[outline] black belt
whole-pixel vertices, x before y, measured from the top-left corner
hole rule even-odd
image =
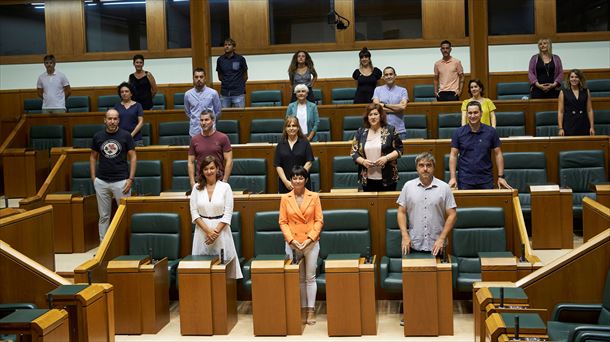
[[[220,215],[218,216],[209,217],[207,216],[200,216],[201,218],[210,219],[219,219],[223,217],[225,215]]]

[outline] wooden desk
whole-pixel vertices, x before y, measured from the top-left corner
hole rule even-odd
[[[517,258],[511,255],[512,256],[492,257],[483,256],[480,258],[481,268],[481,277],[482,281],[510,281],[514,282],[517,281]]]
[[[509,283],[495,282],[493,287],[484,287],[478,288],[477,282],[473,287],[473,310],[474,322],[475,342],[485,342],[486,327],[485,322],[488,315],[488,310],[489,305],[506,306],[528,308],[529,304],[528,298],[523,289],[515,287],[514,283]],[[500,289],[504,289],[504,299],[502,304],[501,301]]]
[[[226,273],[227,266],[235,262],[234,258],[225,264],[220,264],[218,258],[210,256],[191,256],[184,257],[178,266],[178,278],[180,298],[180,327],[181,335],[207,335],[228,334],[237,322],[236,283],[235,279],[229,278]]]
[[[47,195],[45,199],[45,203],[53,206],[54,210],[54,244],[56,253],[82,253],[90,250],[99,245],[98,218],[99,220],[96,195],[83,196],[79,194],[69,193],[56,193]]]
[[[453,335],[453,312],[451,263],[441,263],[439,259],[427,253],[412,253],[402,258],[402,267],[404,319],[404,336],[428,336]]]
[[[65,308],[68,312],[71,328],[70,341],[77,342],[100,341],[114,341],[115,330],[113,286],[109,284],[98,283],[89,285],[85,284],[69,285],[63,285],[52,291],[46,295],[52,299],[53,307],[58,309]]]
[[[285,255],[261,255],[251,262],[252,286],[252,308],[253,328],[255,336],[273,336],[302,335],[305,323],[305,316],[300,304],[300,283],[299,278],[300,268],[304,267],[303,260],[295,265],[290,264],[290,260],[285,260]]]
[[[597,203],[598,202],[604,206],[610,208],[610,184],[597,184],[599,185],[595,185],[596,199]]]
[[[169,283],[167,257],[152,264],[148,256],[128,256],[117,257],[108,263],[107,270],[107,281],[114,285],[115,303],[115,326],[117,334],[141,334],[146,333],[155,334],[169,322]]]
[[[544,338],[548,339],[548,337],[545,324],[539,314],[533,313],[492,313],[486,320],[486,325],[487,329],[486,334],[489,341],[494,342],[499,341],[499,336],[505,334],[510,338],[515,336],[515,330],[514,319],[515,315],[519,315],[520,321],[519,337],[522,338],[531,337]]]
[[[531,202],[532,249],[569,249],[573,248],[573,239],[572,234],[573,230],[572,197],[572,189],[560,189],[558,185],[539,185],[537,186],[530,186]]]
[[[374,256],[371,264],[365,264],[363,258],[356,254],[330,254],[325,261],[326,285],[327,322],[329,336],[348,336],[377,335],[377,323],[375,299],[375,274],[374,270],[375,260]]]
[[[0,320],[0,334],[13,335],[24,335],[24,340],[33,342],[58,341],[68,341],[70,337],[69,332],[70,329],[69,324],[68,313],[64,310],[60,310],[54,309],[50,310],[44,309],[26,309],[22,310],[18,310]]]
[[[49,150],[37,151],[31,149],[19,148],[11,148],[5,150],[2,154],[2,164],[4,167],[4,195],[8,198],[18,198],[34,196],[37,192],[39,187],[48,175],[50,169],[49,164]]]

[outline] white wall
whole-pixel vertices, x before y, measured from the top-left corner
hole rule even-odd
[[[133,69],[131,60],[117,60],[112,61],[78,62],[58,62],[57,69],[67,75],[72,87],[99,86],[117,85],[128,78]],[[433,73],[433,63],[440,58],[439,48],[429,48],[400,49],[386,50],[372,50],[372,59],[375,66],[382,68],[389,65],[394,67],[399,75],[428,75]],[[561,56],[565,69],[577,68],[587,69],[610,68],[610,42],[553,43],[553,52]],[[527,70],[529,58],[538,51],[535,43],[526,45],[505,45],[489,47],[489,58],[490,72],[521,71]],[[339,52],[316,52],[311,54],[320,78],[350,77],[358,62],[357,51],[341,51]],[[249,81],[287,79],[287,70],[292,54],[246,55],[249,68]],[[191,83],[191,58],[166,58],[164,59],[147,59],[145,68],[153,73],[158,83]],[[31,89],[35,88],[37,78],[44,70],[42,62],[38,64],[24,64],[0,65],[0,90],[17,89]],[[470,72],[469,47],[454,47],[452,54],[462,61],[465,72]],[[215,67],[216,60],[214,56],[211,63]]]

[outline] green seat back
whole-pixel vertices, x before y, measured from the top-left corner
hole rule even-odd
[[[369,214],[367,209],[343,209],[339,210],[323,210],[324,226],[320,236],[320,250],[319,257],[325,259],[330,254],[337,254],[356,253],[364,256],[368,251],[370,254],[370,245]]]
[[[246,190],[253,193],[265,193],[266,189],[267,174],[266,165],[266,159],[262,158],[237,158],[233,160],[233,166],[229,182],[233,191],[241,191]]]
[[[598,109],[599,110],[594,110],[594,120],[596,135],[610,135],[610,109],[606,109],[602,110]]]
[[[129,255],[148,255],[151,250],[153,258],[158,260],[167,257],[170,261],[180,259],[180,232],[181,228],[179,215],[175,213],[138,213],[131,216],[131,230],[129,248]]]
[[[535,113],[535,123],[536,131],[535,136],[539,137],[558,136],[558,128],[557,119],[558,121],[557,111],[542,111]]]
[[[90,163],[87,161],[83,161],[79,162],[75,162],[72,164],[71,179],[71,184],[70,188],[71,192],[75,192],[80,193],[84,195],[91,195],[95,193],[95,189],[93,184],[91,180],[90,169]]]
[[[317,192],[319,192],[321,187],[320,178],[320,164],[319,157],[314,157],[314,160],[311,167],[309,171],[309,175],[311,182],[312,187],[312,191]]]
[[[227,135],[229,139],[231,144],[240,144],[239,124],[239,120],[218,120],[216,123],[216,129],[221,132]]]
[[[141,132],[142,139],[144,146],[148,146],[151,145],[151,126],[150,122],[145,122],[142,127]]]
[[[282,92],[279,90],[263,90],[259,91],[251,91],[251,107],[272,106],[282,106]]]
[[[313,90],[314,100],[317,106],[323,104],[323,94],[322,90],[318,88],[314,88]]]
[[[158,196],[162,189],[162,168],[160,160],[138,160],[137,163],[135,179],[133,190],[138,194]]]
[[[582,210],[582,201],[583,197],[588,196],[595,199],[595,194],[590,187],[595,184],[607,181],[607,172],[604,160],[604,151],[600,150],[576,150],[574,151],[563,151],[559,153],[559,181],[561,187],[567,187],[572,189],[573,197],[573,209],[575,217],[580,217]]]
[[[241,216],[240,212],[233,212],[231,220],[231,230],[232,236],[235,246],[235,247],[238,257],[242,257],[242,253],[241,230]]]
[[[177,92],[179,93],[174,93],[173,97],[174,103],[174,109],[184,109],[184,97],[185,93],[183,92]]]
[[[519,136],[525,136],[525,119],[524,112],[519,111],[517,112],[496,112],[496,131],[500,137]]]
[[[461,113],[440,113],[438,116],[438,139],[450,139],[453,133],[457,128],[461,127]]]
[[[185,120],[186,121],[164,122],[160,122],[158,127],[159,129],[159,145],[184,146],[188,146],[190,143],[189,126],[189,122]]]
[[[504,82],[496,83],[497,100],[508,100],[521,99],[524,97],[529,97],[530,89],[530,84],[527,82],[510,82],[508,83]]]
[[[66,102],[66,106],[67,112],[90,112],[89,96],[69,96]]]
[[[544,152],[508,152],[504,154],[504,173],[506,180],[513,188],[518,189],[522,209],[525,213],[529,213],[531,200],[529,188],[530,185],[542,185],[547,183],[546,160]]]
[[[95,134],[105,129],[105,124],[77,124],[72,127],[72,146],[75,148],[90,148],[92,144],[92,139]]]
[[[279,227],[279,211],[267,211],[263,212],[256,212],[254,218],[254,256],[264,254],[278,254],[285,255],[285,242],[284,237]]]
[[[174,160],[172,163],[172,182],[171,191],[178,192],[185,192],[191,190],[190,182],[188,174],[188,160]]]
[[[397,218],[397,209],[388,209],[386,212],[386,248],[385,255],[390,258],[390,264],[389,268],[390,272],[402,273],[402,251],[401,249],[402,235],[399,228]]]
[[[251,121],[250,132],[250,136],[249,143],[259,143],[263,142],[276,143],[280,140],[283,131],[284,121],[283,119],[254,119]]]
[[[30,133],[29,146],[36,150],[47,150],[53,147],[60,147],[64,146],[64,129],[63,125],[42,125],[38,126],[30,126]]]
[[[38,98],[27,98],[29,99],[24,99],[24,112],[27,114],[38,114],[42,112],[42,99]]]
[[[406,132],[408,139],[416,138],[420,138],[424,139],[428,138],[427,125],[427,119],[425,114],[408,114],[403,116],[403,120],[405,124]]]
[[[354,99],[356,90],[356,88],[333,88],[331,91],[331,103],[334,104],[353,104]]]
[[[590,91],[592,97],[610,97],[610,79],[593,79],[587,81],[587,87]]]
[[[119,103],[121,100],[119,96],[117,95],[102,95],[98,96],[98,111],[103,112],[104,112],[111,108],[114,108],[115,104]]]
[[[316,134],[319,142],[324,142],[331,141],[331,127],[330,118],[326,117],[320,117],[319,120],[318,130]]]
[[[444,164],[444,180],[445,182],[449,182],[450,178],[450,167],[449,162],[450,154],[445,154],[443,160]],[[456,164],[456,176],[457,174],[457,166]]]
[[[339,188],[337,189],[346,188],[348,189],[353,188],[359,188],[358,179],[358,167],[350,156],[335,156],[333,159],[333,179],[332,188]]]
[[[436,101],[436,97],[434,95],[434,89],[433,85],[425,84],[427,85],[414,85],[413,91],[414,101],[415,102],[429,102]]]
[[[397,183],[397,190],[401,190],[406,182],[413,179],[418,178],[416,167],[415,159],[417,155],[413,154],[409,154],[403,155],[397,160],[397,165],[398,169],[399,179]]]
[[[352,140],[358,128],[363,127],[363,121],[362,116],[345,116],[343,119],[343,140],[346,141]]]
[[[155,110],[162,110],[166,109],[165,95],[162,93],[157,93],[153,98],[153,107],[150,109]]]

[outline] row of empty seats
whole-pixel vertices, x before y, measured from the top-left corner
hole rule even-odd
[[[71,95],[66,102],[66,112],[91,112],[90,97],[85,95]],[[98,101],[97,111],[106,111],[111,108],[114,108],[114,105],[122,101],[118,95],[102,95],[97,97]],[[38,114],[42,112],[42,99],[38,98],[30,98],[24,100],[24,112],[28,114]],[[153,110],[163,110],[167,109],[165,99],[165,95],[161,93],[157,93],[153,98]]]

